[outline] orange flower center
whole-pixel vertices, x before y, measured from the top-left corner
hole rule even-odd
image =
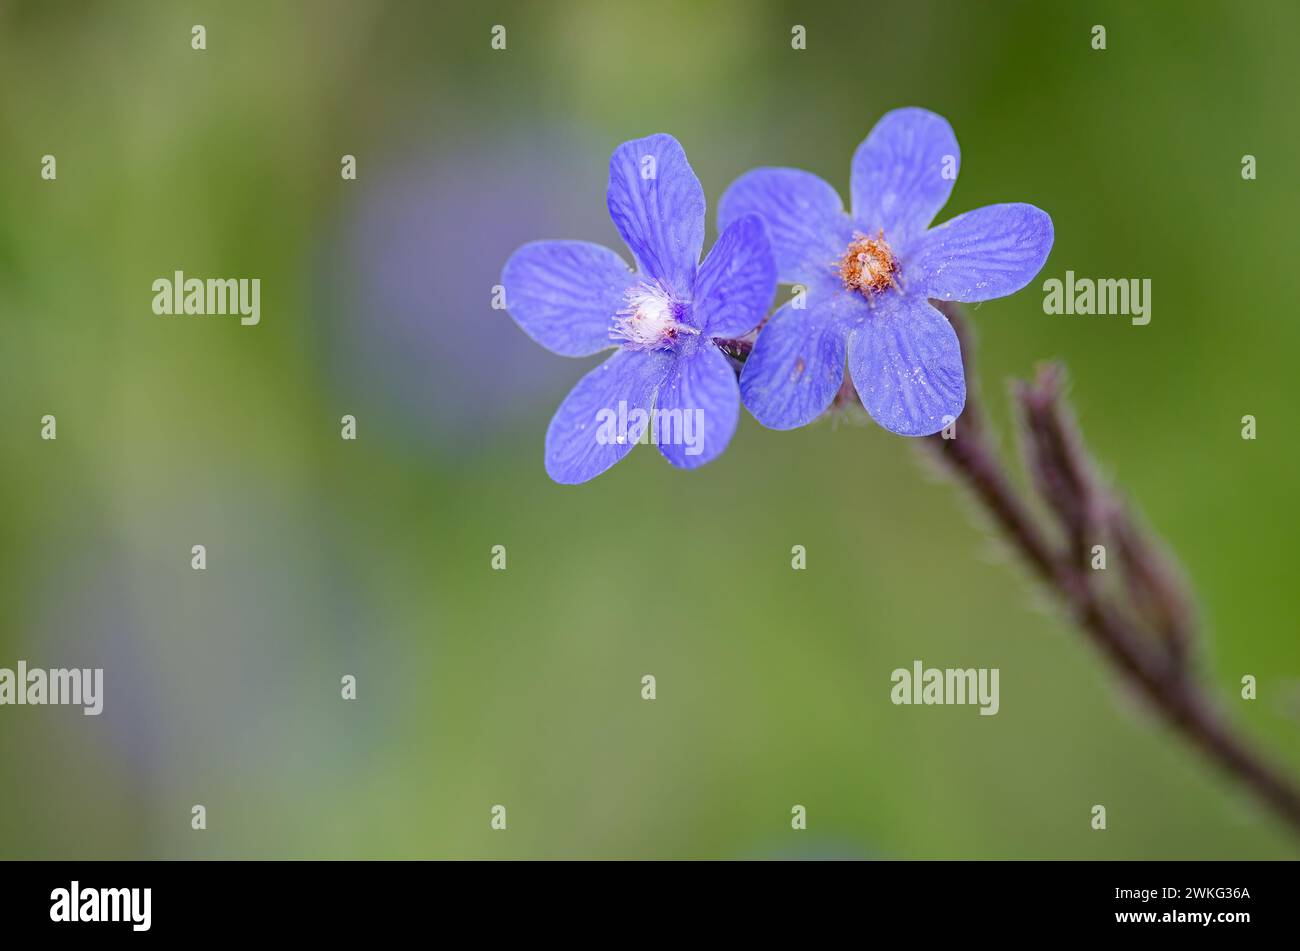
[[[896,276],[899,270],[899,265],[889,246],[884,240],[882,230],[874,239],[857,232],[837,266],[838,273],[846,290],[857,290],[870,300],[870,295],[881,292],[891,286],[897,288]]]

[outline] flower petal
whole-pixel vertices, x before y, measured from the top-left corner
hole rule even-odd
[[[776,269],[762,220],[757,215],[747,215],[733,222],[721,235],[702,264],[696,281],[693,314],[697,326],[708,336],[735,337],[748,332],[761,323],[772,303],[776,289]]]
[[[909,295],[892,295],[892,300],[878,304],[872,316],[862,322],[851,332],[848,347],[848,367],[863,405],[878,424],[892,432],[913,437],[934,434],[960,415],[965,403],[965,379],[958,339],[948,320],[923,298]]]
[[[712,343],[702,343],[698,348],[674,361],[658,393],[656,409],[656,440],[661,453],[676,467],[690,469],[701,466],[718,457],[730,442],[738,422],[740,399],[735,373],[729,360]]]
[[[1030,204],[1010,203],[983,207],[956,217],[924,234],[908,250],[903,270],[909,288],[930,298],[968,302],[979,302],[1009,295],[1026,286],[1041,269],[1053,246],[1053,224],[1047,213]]]
[[[680,299],[687,299],[691,293],[703,244],[705,207],[704,192],[679,143],[671,135],[658,134],[621,144],[611,157],[607,204],[613,222],[635,256],[643,273],[662,282],[667,290]]]
[[[635,281],[635,275],[618,254],[598,244],[578,241],[537,241],[522,245],[507,261],[502,273],[507,309],[514,320],[529,336],[553,352],[566,356],[586,356],[612,346],[609,333],[615,313],[624,305],[623,291]]]
[[[757,214],[765,222],[780,282],[785,283],[804,282],[808,276],[830,266],[843,252],[852,236],[852,225],[834,188],[814,174],[791,168],[758,168],[747,173],[731,184],[723,195],[718,207],[718,228],[726,228],[747,214]]]
[[[852,218],[862,232],[874,236],[882,228],[886,238],[895,248],[924,231],[947,201],[952,191],[960,161],[960,153],[954,133],[946,119],[924,109],[906,108],[889,112],[879,121],[854,153],[851,169]]]
[[[581,379],[558,408],[548,428],[545,443],[545,463],[548,474],[557,483],[576,484],[590,480],[612,466],[626,455],[645,430],[645,424],[638,424],[636,409],[647,413],[652,408],[656,389],[665,376],[673,356],[667,353],[620,350]],[[621,417],[626,427],[615,424]]]
[[[810,299],[806,308],[796,309],[793,301],[781,307],[761,330],[742,371],[740,385],[743,403],[761,424],[774,429],[792,429],[811,423],[827,409],[843,381],[845,361],[845,321],[854,304],[845,294]]]

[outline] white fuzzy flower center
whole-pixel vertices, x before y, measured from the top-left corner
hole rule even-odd
[[[609,336],[630,349],[645,350],[665,349],[672,346],[681,334],[697,334],[698,331],[680,321],[683,305],[670,297],[661,287],[642,282],[628,289],[625,294],[626,306],[616,314]]]

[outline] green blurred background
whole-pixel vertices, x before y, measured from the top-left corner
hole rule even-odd
[[[1296,448],[1284,421],[1298,397],[1295,242],[1299,9],[1294,3],[388,3],[126,1],[97,3],[0,2],[0,601],[0,666],[105,666],[107,701],[98,719],[61,707],[0,707],[0,855],[7,857],[1294,857],[1288,833],[1142,712],[906,440],[849,419],[776,434],[745,417],[726,456],[697,473],[676,472],[646,447],[586,487],[553,486],[542,469],[542,433],[555,406],[589,364],[548,354],[488,304],[503,261],[524,240],[574,237],[622,247],[603,207],[608,154],[622,140],[666,130],[682,140],[713,207],[729,181],[756,164],[807,167],[846,192],[851,150],[888,108],[919,104],[949,118],[963,148],[962,174],[943,218],[993,201],[1029,200],[1053,215],[1057,243],[1043,275],[1151,278],[1153,321],[1044,315],[1040,285],[977,308],[979,381],[1006,433],[1005,380],[1052,356],[1069,363],[1080,420],[1094,450],[1185,564],[1203,613],[1205,671],[1242,727],[1300,774],[1300,653],[1295,610]],[[262,279],[262,322],[153,316],[150,282],[173,272]],[[891,705],[889,672],[918,658],[928,665],[1001,668],[1001,712]],[[1245,673],[1259,677],[1259,700],[1237,699]],[[358,441],[339,439],[342,414],[357,415]],[[509,808],[508,832],[488,828],[495,803]],[[1108,830],[1089,829],[1092,804],[1108,806]],[[808,807],[808,831],[790,830],[792,804]],[[358,181],[340,180],[341,155],[357,156]],[[45,413],[58,416],[58,441],[38,438]],[[208,570],[190,570],[190,547],[207,545]],[[339,680],[356,674],[359,700],[340,700]],[[207,806],[208,830],[190,830],[192,804]],[[1259,439],[1240,439],[1242,415],[1258,416]],[[190,50],[191,25],[207,27],[207,51]],[[42,155],[57,156],[58,181],[40,179]],[[790,570],[793,544],[807,546],[808,570]],[[507,26],[507,50],[489,49],[492,25]],[[1241,180],[1245,153],[1258,156],[1258,181]],[[658,677],[658,700],[639,698],[645,673]],[[507,546],[508,570],[489,570],[495,544]],[[1107,26],[1108,49],[1091,49],[1092,25]],[[792,25],[807,27],[807,50],[791,50]]]

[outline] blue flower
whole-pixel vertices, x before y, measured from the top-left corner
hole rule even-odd
[[[887,113],[855,151],[851,167],[852,214],[847,214],[835,189],[817,176],[796,169],[760,168],[745,174],[727,189],[718,207],[719,227],[758,214],[767,226],[780,282],[802,285],[807,293],[782,306],[760,332],[739,381],[745,405],[763,425],[784,430],[805,425],[823,414],[842,385],[846,360],[860,401],[879,425],[909,437],[934,434],[962,413],[966,389],[959,344],[951,325],[928,300],[978,302],[1008,295],[1024,287],[1039,272],[1053,245],[1051,217],[1031,204],[999,204],[964,213],[935,228],[928,227],[950,196],[960,159],[957,141],[946,119],[925,110],[910,108]]]
[[[743,335],[760,323],[776,295],[776,268],[761,219],[753,215],[736,215],[701,265],[705,211],[704,192],[679,143],[670,135],[660,134],[624,143],[611,156],[607,203],[614,224],[635,257],[638,269],[634,274],[618,254],[602,246],[582,241],[539,241],[521,246],[507,262],[501,275],[508,312],[529,336],[557,354],[580,358],[614,346],[617,352],[581,379],[556,411],[545,437],[545,466],[552,480],[567,484],[586,482],[613,466],[639,441],[649,436],[672,465],[692,469],[716,458],[729,442],[738,421],[740,399],[735,370],[714,341]]]

